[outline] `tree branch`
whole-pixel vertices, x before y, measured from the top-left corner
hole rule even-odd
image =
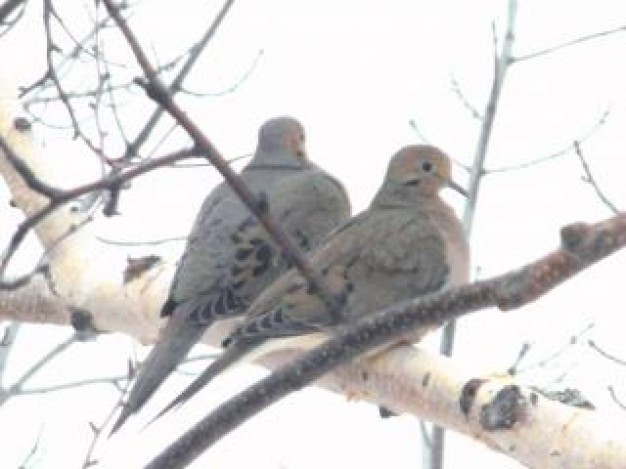
[[[169,87],[169,92],[174,95],[181,90],[184,81],[190,72],[203,51],[209,43],[217,31],[235,0],[227,0],[200,41],[191,49],[191,53],[179,72]],[[146,141],[158,123],[164,112],[163,106],[158,106],[148,120],[133,142],[128,146],[125,157],[129,157],[138,153],[140,148]]]
[[[25,0],[6,0],[0,7],[0,23],[5,22],[8,16],[12,14],[14,10],[25,2]]]
[[[612,29],[583,36],[542,50],[516,57],[511,57],[511,64],[525,61],[560,51],[563,49],[589,41],[599,39],[620,32],[626,31],[626,24]]]

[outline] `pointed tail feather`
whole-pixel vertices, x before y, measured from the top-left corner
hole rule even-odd
[[[142,365],[131,391],[127,402],[122,409],[120,416],[113,426],[110,435],[114,434],[130,416],[140,410],[158,388],[185,357],[193,346],[199,341],[209,324],[199,325],[186,321],[186,315],[174,312],[167,324],[159,341],[154,347]]]
[[[262,340],[249,341],[240,341],[231,343],[220,356],[211,363],[188,387],[171,402],[152,419],[150,423],[152,423],[164,415],[171,410],[182,405],[199,391],[215,377],[235,364],[242,361],[246,357],[252,353],[262,342]]]

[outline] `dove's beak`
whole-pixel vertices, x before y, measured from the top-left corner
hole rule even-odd
[[[468,192],[461,186],[451,179],[447,181],[447,186],[454,190],[458,192],[465,197],[468,197]]]

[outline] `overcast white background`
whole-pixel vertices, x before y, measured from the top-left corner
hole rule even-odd
[[[464,164],[471,164],[480,126],[452,91],[451,76],[456,78],[468,100],[482,113],[491,84],[493,68],[492,20],[501,34],[506,20],[504,1],[332,1],[241,0],[233,8],[185,86],[197,92],[218,92],[231,86],[258,60],[252,74],[235,92],[212,98],[181,97],[181,101],[226,157],[252,152],[258,127],[266,118],[290,113],[305,123],[310,156],[345,182],[356,211],[364,209],[380,183],[389,157],[402,145],[421,141],[408,122],[413,119],[427,139]],[[523,163],[557,152],[589,132],[608,109],[608,119],[582,146],[599,185],[619,208],[626,205],[624,148],[626,143],[626,33],[620,33],[512,66],[507,77],[487,159],[488,170]],[[582,274],[535,304],[507,314],[487,310],[462,320],[454,356],[477,373],[502,373],[513,363],[523,341],[533,343],[529,364],[560,350],[578,333],[593,324],[582,338],[544,368],[535,368],[520,379],[549,386],[567,370],[563,385],[578,388],[601,409],[616,409],[606,389],[611,383],[626,401],[625,370],[601,357],[585,344],[589,338],[625,359],[623,335],[625,253],[621,253]],[[341,396],[309,388],[290,397],[254,419],[198,460],[197,467],[313,468],[322,467],[420,467],[420,428],[412,416],[380,421],[375,406],[348,402]],[[483,182],[471,240],[474,270],[483,278],[515,268],[557,246],[559,227],[574,221],[596,221],[611,214],[582,180],[582,167],[572,151],[547,163],[520,170],[489,174]],[[87,421],[101,422],[118,397],[109,384],[10,400],[0,411],[1,467],[17,467],[40,434],[40,448],[29,468],[80,467],[91,436]],[[210,168],[163,170],[134,182],[132,190],[124,193],[120,208],[123,215],[98,222],[104,236],[112,239],[138,241],[185,235],[203,197],[219,179]],[[626,3],[619,1],[521,1],[519,7],[514,55],[520,56],[581,36],[626,24]],[[137,467],[196,418],[243,385],[261,376],[264,371],[247,366],[218,381],[175,418],[139,433],[139,422],[98,448],[101,467]],[[198,1],[168,2],[144,1],[131,23],[156,61],[166,61],[198,38],[220,3]],[[29,383],[30,388],[92,377],[122,375],[136,344],[128,337],[112,334],[73,347]],[[15,85],[29,84],[45,71],[41,15],[36,2],[29,6],[24,23],[0,41],[1,79]],[[5,386],[54,345],[72,333],[68,328],[24,326],[5,378]],[[70,141],[69,134],[35,126],[34,131],[47,157],[68,160],[63,178],[78,181],[94,171],[82,168],[89,157],[83,147]],[[464,438],[450,436],[446,468],[475,467],[515,468],[520,466]],[[168,383],[145,412],[150,416],[190,378],[182,375]],[[125,248],[129,254],[155,253],[178,257],[183,243],[158,246]],[[87,8],[68,1],[58,3],[59,12],[79,24]],[[126,65],[129,76],[139,73],[123,47],[107,51]],[[2,239],[6,241],[19,214],[1,212]],[[137,90],[137,127],[153,107]],[[38,253],[33,241],[19,259],[23,269]],[[453,193],[447,197],[462,214],[463,200]],[[467,184],[468,174],[457,167],[457,180]],[[175,149],[182,140],[168,142]]]

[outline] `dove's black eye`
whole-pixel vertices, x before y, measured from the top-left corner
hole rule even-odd
[[[422,169],[427,172],[429,172],[433,169],[433,165],[431,162],[427,161],[423,163],[422,164]]]

